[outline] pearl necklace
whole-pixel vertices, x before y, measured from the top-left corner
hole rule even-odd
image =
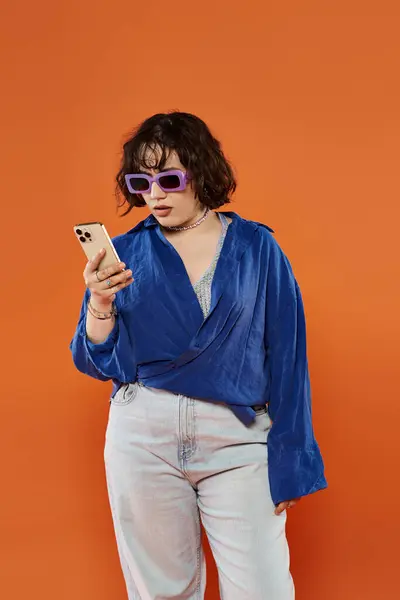
[[[187,226],[163,226],[165,229],[175,231],[182,231],[191,229],[196,227],[202,223],[207,217],[208,216],[210,211],[209,207],[208,206],[203,216],[197,221],[191,225]]]

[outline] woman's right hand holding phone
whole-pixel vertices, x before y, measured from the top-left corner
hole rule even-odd
[[[117,292],[129,286],[133,281],[131,270],[123,270],[126,264],[122,263],[117,263],[105,269],[97,270],[104,255],[105,250],[103,249],[88,262],[84,271],[84,277],[85,283],[91,294],[86,319],[86,331],[88,339],[95,344],[99,344],[106,340],[114,327],[115,319],[113,311],[113,303]]]
[[[98,270],[99,265],[104,256],[104,248],[87,263],[83,274],[86,286],[91,291],[91,303],[94,308],[100,311],[105,311],[110,310],[117,292],[128,286],[134,281],[131,270],[122,270],[126,267],[124,263],[117,263],[105,269]]]

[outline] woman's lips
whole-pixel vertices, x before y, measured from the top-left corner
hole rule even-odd
[[[153,209],[157,216],[164,217],[169,215],[172,209],[171,207],[156,207]]]

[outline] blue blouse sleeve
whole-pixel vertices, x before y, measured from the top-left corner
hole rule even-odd
[[[307,495],[327,487],[327,482],[324,475],[324,465],[320,450],[313,431],[311,396],[306,344],[306,326],[302,296],[287,259],[283,255],[280,267],[275,272],[269,294],[269,314],[267,318],[267,342],[269,358],[271,385],[269,403],[269,414],[273,423],[267,438],[270,485],[274,504]]]
[[[70,348],[75,366],[81,372],[99,380],[106,381],[112,379],[124,382],[136,381],[136,367],[133,350],[130,338],[122,316],[116,306],[118,314],[115,318],[115,325],[105,341],[98,344],[93,343],[87,338],[86,329],[86,321],[87,307],[90,296],[90,291],[86,290],[81,307],[78,324],[73,338],[70,344]]]

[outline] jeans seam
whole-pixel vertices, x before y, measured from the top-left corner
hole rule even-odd
[[[201,535],[201,529],[200,518],[198,514],[197,519],[198,523],[197,546],[197,552],[196,550],[197,558],[197,579],[196,592],[197,600],[201,600],[201,585],[202,581],[201,577],[202,573],[201,569],[202,565],[202,559],[201,561],[202,556]]]
[[[197,445],[196,434],[196,421],[195,400],[192,398],[188,398],[188,408],[190,412],[190,452],[188,456],[187,455],[187,460],[190,460],[193,456],[196,450]]]
[[[179,405],[178,439],[179,448],[178,452],[181,470],[187,475],[187,464],[193,456],[196,450],[197,444],[196,439],[195,416],[196,418],[194,399],[187,397],[183,395],[179,395],[178,399]]]
[[[197,447],[195,421],[196,419],[195,400],[184,395],[179,395],[179,425],[178,423],[179,435],[178,439],[179,447],[178,451],[180,468],[185,477],[194,489],[196,489],[196,484],[192,479],[189,472],[188,463],[193,456]],[[189,436],[188,415],[192,418],[189,419],[191,423],[190,432]],[[183,415],[182,406],[185,405],[185,414]],[[183,432],[182,423],[186,427]]]

